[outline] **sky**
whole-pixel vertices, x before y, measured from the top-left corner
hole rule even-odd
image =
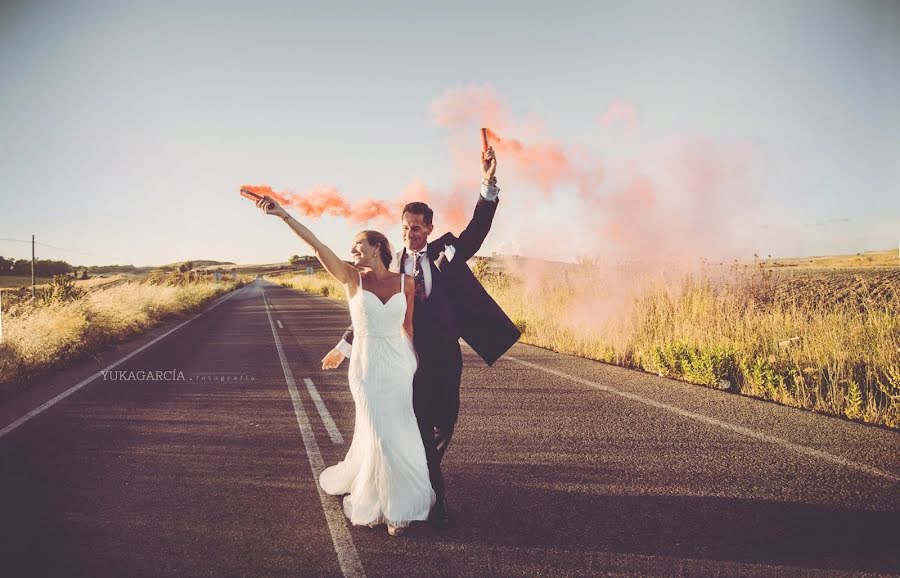
[[[505,141],[496,144],[501,204],[480,254],[512,253],[551,259],[643,259],[666,253],[683,259],[821,255],[898,248],[900,227],[900,2],[851,0],[419,3],[184,2],[0,1],[0,256],[29,259],[31,234],[38,240],[37,256],[82,265],[118,264],[157,265],[197,258],[263,264],[312,253],[279,219],[264,215],[237,194],[242,184],[266,185],[299,199],[329,186],[350,204],[377,199],[396,205],[419,194],[435,207],[435,234],[460,231],[477,200],[480,182],[479,127],[490,125]],[[314,217],[292,207],[291,211],[344,259],[356,231],[379,229],[400,245],[399,215],[368,223],[330,214]]]

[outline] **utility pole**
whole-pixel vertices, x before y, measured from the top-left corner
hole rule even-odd
[[[32,251],[31,274],[32,296],[32,300],[36,299],[35,298],[35,237],[36,236],[32,235]]]

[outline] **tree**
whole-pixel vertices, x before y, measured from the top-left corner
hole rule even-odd
[[[295,266],[299,264],[302,260],[300,256],[295,254],[295,255],[290,256],[288,261],[290,265]]]
[[[52,277],[58,275],[70,274],[73,270],[73,266],[64,261],[54,260],[48,260],[38,259],[35,263],[35,272],[37,276],[46,277]]]
[[[30,274],[31,268],[31,264],[30,260],[20,259],[16,259],[13,264],[13,273],[19,275],[23,275]]]

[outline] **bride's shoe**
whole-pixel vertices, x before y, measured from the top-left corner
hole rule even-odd
[[[403,534],[405,530],[405,528],[401,526],[396,526],[388,525],[387,528],[388,533],[392,536],[399,536]]]

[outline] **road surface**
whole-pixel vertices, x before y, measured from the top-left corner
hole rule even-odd
[[[259,280],[217,301],[213,308],[193,319],[164,327],[100,359],[66,371],[0,410],[0,544],[0,574],[7,576],[399,576],[708,575],[712,576],[897,574],[900,570],[900,434],[518,344],[491,369],[465,347],[461,418],[444,466],[453,525],[442,532],[416,524],[402,538],[390,538],[384,528],[350,527],[342,517],[338,498],[322,495],[314,481],[319,470],[342,459],[352,436],[353,410],[345,370],[322,372],[319,362],[350,321],[345,304]],[[105,378],[91,376],[116,362]]]

